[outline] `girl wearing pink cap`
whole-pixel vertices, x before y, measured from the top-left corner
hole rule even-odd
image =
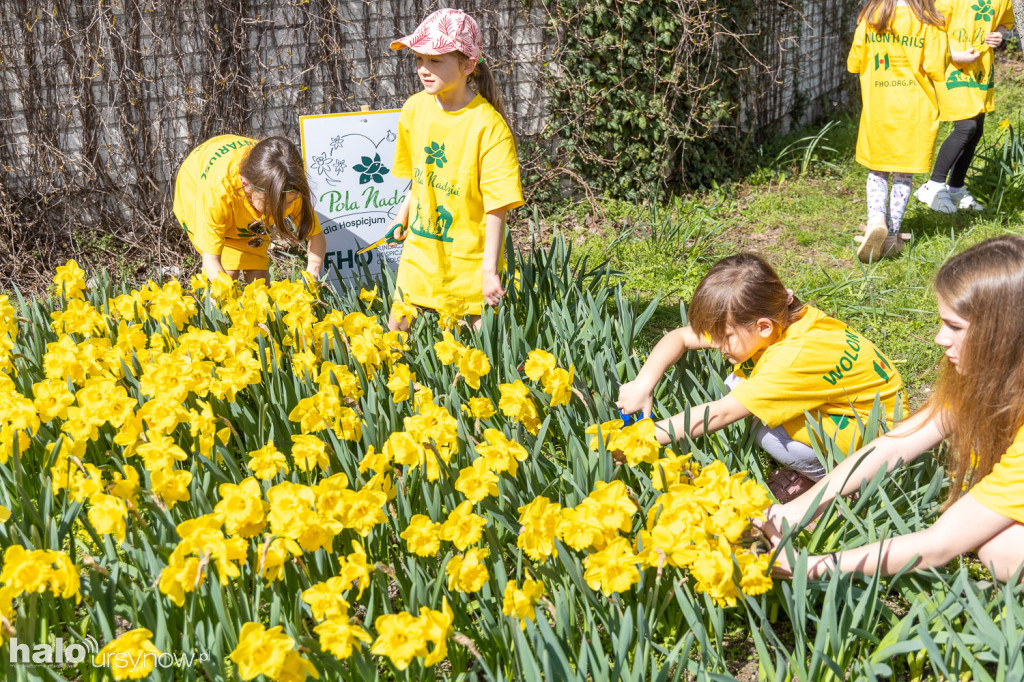
[[[391,43],[393,51],[408,47],[415,55],[417,72],[424,90],[407,99],[400,116],[393,175],[413,181],[410,191],[398,212],[396,225],[392,229],[396,240],[405,240],[397,278],[396,297],[421,308],[440,309],[451,299],[464,300],[478,327],[483,304],[497,305],[505,292],[499,277],[504,268],[502,244],[506,212],[523,204],[519,167],[513,136],[506,121],[503,103],[482,53],[481,31],[473,18],[459,10],[444,8],[429,15],[410,35]],[[393,330],[406,330],[411,320],[392,314],[388,326]]]

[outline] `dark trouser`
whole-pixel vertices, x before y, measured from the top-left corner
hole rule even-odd
[[[974,117],[954,122],[954,127],[953,131],[940,147],[930,179],[935,182],[943,182],[952,188],[960,188],[964,186],[965,177],[973,159],[977,145],[982,136],[985,113],[981,113]]]

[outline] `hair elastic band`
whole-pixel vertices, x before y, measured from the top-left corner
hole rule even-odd
[[[481,54],[482,55],[478,58],[478,62],[476,63],[480,64],[483,63],[483,55]]]

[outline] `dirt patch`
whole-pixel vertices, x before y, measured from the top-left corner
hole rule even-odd
[[[726,664],[730,673],[740,682],[756,682],[759,678],[759,667],[758,656],[754,642],[749,637],[744,639],[733,639],[725,638],[722,642],[727,655]]]
[[[770,226],[759,232],[751,232],[748,226],[736,225],[723,231],[723,238],[736,246],[736,250],[747,250],[760,251],[772,244],[776,244],[787,238],[787,230],[782,226]]]

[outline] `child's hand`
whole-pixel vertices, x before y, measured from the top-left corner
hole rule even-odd
[[[616,407],[624,413],[631,414],[638,412],[648,416],[653,414],[653,391],[638,380],[621,384]]]
[[[387,243],[392,245],[402,243],[408,236],[409,232],[409,228],[401,222],[395,222],[385,236]]]
[[[1004,38],[1002,33],[998,31],[995,31],[988,34],[985,38],[984,43],[993,48],[999,47],[1002,43]]]
[[[962,52],[951,50],[950,53],[952,61],[961,65],[967,65],[976,61],[981,55],[977,48],[973,46]]]
[[[777,544],[782,536],[782,529],[784,522],[788,523],[789,527],[794,527],[800,522],[801,518],[791,519],[786,513],[786,505],[773,504],[766,511],[765,520],[753,520],[752,524],[762,532],[773,544]]]
[[[813,555],[808,557],[806,567],[807,577],[811,579],[820,579],[835,571],[835,562],[832,555]],[[771,568],[771,573],[774,578],[793,579],[793,568],[790,564],[785,551],[781,551],[777,556]],[[777,544],[772,548],[773,552],[778,548]]]
[[[301,280],[305,283],[307,288],[311,293],[316,294],[320,288],[320,283],[318,277],[318,273],[314,273],[304,269],[301,274]]]
[[[495,272],[489,272],[485,270],[483,274],[482,289],[485,302],[491,306],[496,306],[500,301],[506,292],[501,283],[500,276]]]

